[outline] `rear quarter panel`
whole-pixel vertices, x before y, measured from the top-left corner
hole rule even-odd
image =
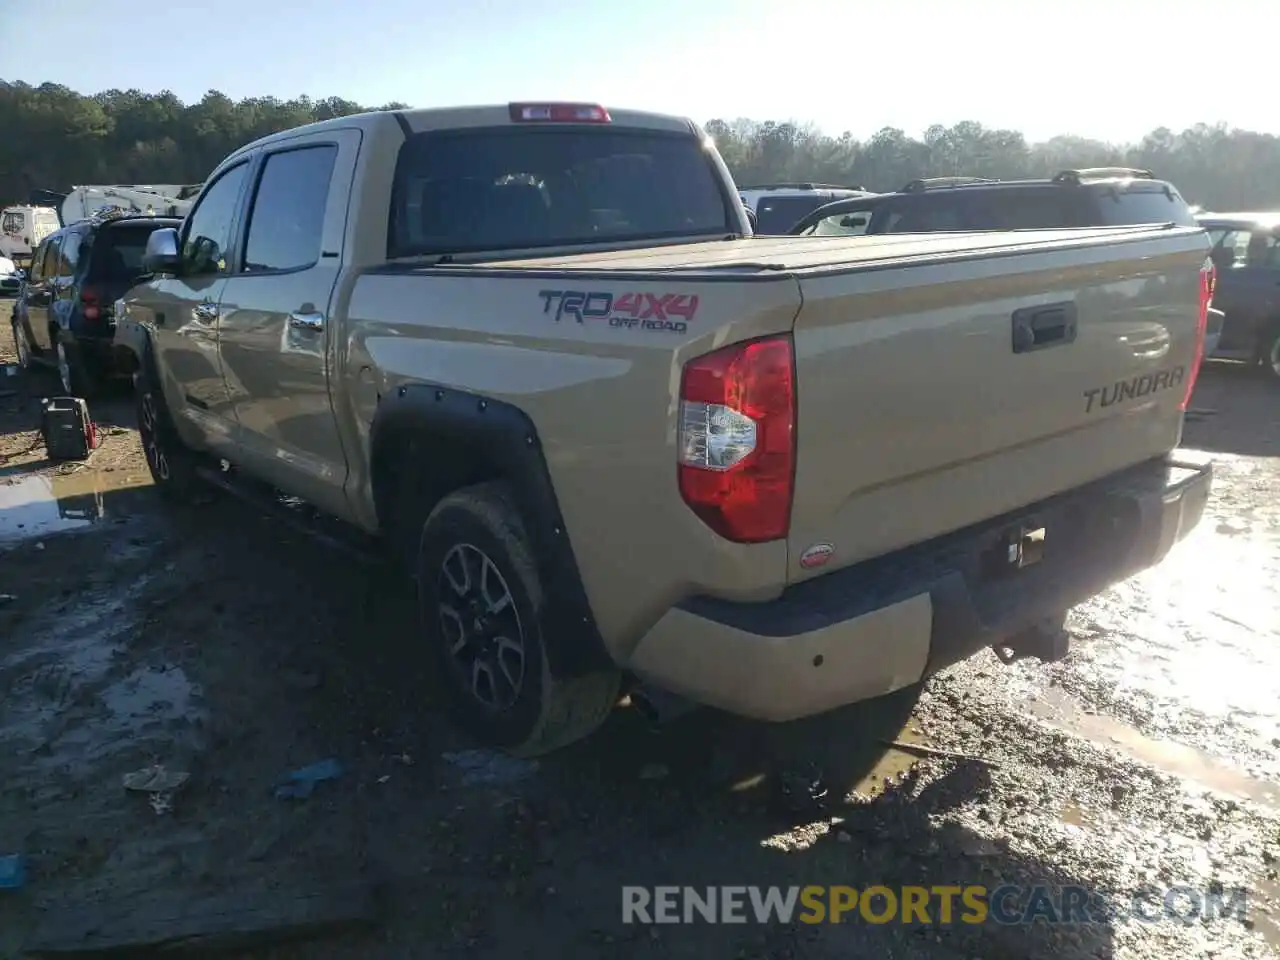
[[[747,600],[775,597],[785,583],[786,541],[743,546],[722,540],[696,519],[678,494],[676,468],[676,428],[681,369],[687,359],[739,340],[789,331],[799,305],[797,282],[788,275],[718,281],[679,275],[570,274],[524,270],[446,270],[365,274],[356,280],[346,307],[347,333],[339,348],[345,394],[337,399],[339,417],[361,454],[353,465],[351,495],[366,516],[372,517],[369,431],[379,398],[403,383],[427,383],[468,391],[516,405],[534,421],[587,594],[600,629],[615,658],[625,662],[638,639],[672,604],[693,592]],[[606,318],[559,318],[542,293],[563,290],[605,291],[617,299],[628,293],[698,296],[698,310],[684,331],[615,325]]]

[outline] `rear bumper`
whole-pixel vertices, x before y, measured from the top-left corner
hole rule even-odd
[[[777,600],[749,605],[699,596],[671,609],[640,642],[628,667],[645,680],[702,703],[753,718],[778,722],[807,716],[906,687],[1093,596],[1105,588],[1159,562],[1172,546],[1200,521],[1211,488],[1212,466],[1207,460],[1179,452],[1013,513],[917,546],[789,587]],[[1020,569],[1006,561],[1009,535],[1043,528],[1043,559]]]
[[[75,340],[84,357],[96,366],[99,372],[108,374],[129,373],[136,367],[133,354],[126,348],[116,343],[114,339],[115,324],[111,323],[103,333],[98,331],[88,332],[82,328],[74,333]]]

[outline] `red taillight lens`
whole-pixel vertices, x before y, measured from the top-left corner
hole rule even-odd
[[[789,335],[741,343],[690,361],[683,371],[680,398],[678,485],[683,499],[703,522],[726,539],[744,544],[785,538],[789,529],[795,470],[795,384],[793,346]]]
[[[1216,279],[1216,269],[1210,260],[1206,260],[1200,271],[1199,279],[1200,283],[1196,336],[1193,362],[1187,376],[1185,392],[1180,408],[1185,411],[1189,406],[1203,358],[1207,328],[1208,314]]]
[[[101,308],[97,291],[92,288],[83,288],[80,297],[82,308],[82,314],[86,320],[93,321],[97,321],[101,315]]]

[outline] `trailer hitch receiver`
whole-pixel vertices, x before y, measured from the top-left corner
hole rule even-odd
[[[1003,663],[1010,664],[1032,656],[1046,663],[1061,661],[1069,654],[1070,635],[1065,626],[1065,614],[1038,622],[1011,636],[1001,643],[993,645],[994,652]]]

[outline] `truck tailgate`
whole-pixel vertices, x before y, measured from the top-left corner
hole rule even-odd
[[[1183,399],[1197,358],[1200,276],[1209,245],[1199,230],[1162,230],[1101,237],[1088,246],[996,249],[985,254],[864,263],[841,271],[798,271],[804,303],[794,325],[797,384],[797,468],[790,541],[794,581],[910,545],[1013,510],[1170,451],[1181,439]],[[832,562],[808,571],[794,560],[816,545]]]

